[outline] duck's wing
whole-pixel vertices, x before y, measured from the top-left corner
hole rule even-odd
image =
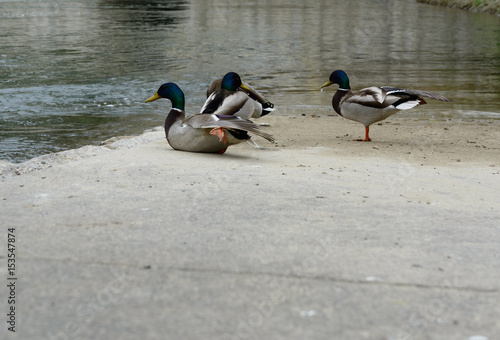
[[[366,106],[370,107],[383,108],[387,106],[391,105],[391,103],[386,103],[387,96],[387,92],[382,89],[383,88],[377,87],[368,87],[350,95],[348,95],[343,99],[343,103],[344,102]]]
[[[441,95],[431,92],[416,90],[410,90],[387,86],[381,87],[371,87],[363,89],[347,97],[344,101],[348,103],[353,103],[368,107],[384,109],[391,106],[398,109],[403,110],[412,108],[418,105],[425,104],[424,97],[448,102],[452,101]]]
[[[266,139],[271,142],[275,142],[273,136],[260,130],[259,127],[249,120],[243,119],[237,116],[227,115],[205,114],[197,114],[187,118],[183,120],[182,125],[188,125],[194,128],[221,128],[237,130],[241,130],[253,133],[261,137]]]
[[[229,91],[221,89],[213,93],[208,97],[203,106],[200,113],[207,113],[221,115],[232,115],[239,111],[244,105],[250,99],[248,95],[243,92],[239,91]]]

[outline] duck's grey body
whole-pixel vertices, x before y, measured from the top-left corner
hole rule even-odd
[[[171,124],[168,119],[165,122],[165,130],[166,138],[170,146],[174,149],[183,151],[215,153],[219,152],[232,144],[222,142],[217,136],[210,134],[210,129],[205,129],[195,128],[189,124],[189,120],[185,122],[184,119],[184,111],[171,112],[177,109],[172,109],[169,115],[178,116]]]
[[[336,112],[345,118],[359,122],[367,127],[376,122],[384,120],[390,116],[402,110],[410,109],[416,106],[426,103],[422,97],[436,98],[441,96],[422,91],[408,90],[399,89],[391,87],[369,87],[354,93],[350,90],[339,89],[333,99],[332,104]],[[340,97],[339,101],[336,97]]]
[[[185,118],[185,112],[172,108],[165,122],[165,130],[167,141],[173,149],[184,151],[212,153],[220,153],[225,151],[228,147],[245,141],[245,139],[239,139],[228,133],[224,133],[224,139],[213,133],[214,129],[231,129],[249,131],[269,140],[274,141],[270,135],[259,130],[257,126],[251,122],[238,117],[226,116],[223,117],[211,114],[198,114]]]

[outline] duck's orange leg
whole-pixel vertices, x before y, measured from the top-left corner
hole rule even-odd
[[[226,144],[227,140],[226,133],[224,129],[222,128],[215,128],[210,131],[211,136],[212,135],[214,135],[218,137],[220,141]]]
[[[369,126],[367,127],[365,127],[365,139],[356,139],[353,141],[371,141],[370,137],[369,136]]]

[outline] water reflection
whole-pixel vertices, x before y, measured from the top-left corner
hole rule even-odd
[[[133,30],[137,30],[144,29],[144,26],[164,26],[173,25],[181,23],[184,18],[182,13],[174,13],[178,11],[184,11],[188,9],[188,3],[185,1],[146,1],[108,0],[104,0],[99,2],[99,7],[101,14],[105,14],[107,19],[102,22],[112,21],[121,27],[126,26]]]
[[[428,104],[418,111],[419,116],[444,117],[469,117],[471,112],[482,117],[498,118],[500,107],[500,17],[419,4],[409,1],[383,0],[251,1],[237,0],[179,1],[73,0],[67,2],[26,0],[0,2],[0,159],[20,161],[39,154],[98,142],[116,135],[139,134],[146,128],[161,125],[168,104],[146,106],[141,103],[164,81],[177,81],[186,94],[188,112],[196,112],[203,103],[206,85],[230,70],[236,71],[273,101],[279,108],[274,114],[295,114],[297,107],[329,106],[332,92],[319,93],[319,87],[334,68],[347,70],[354,88],[376,85],[393,85],[437,91],[455,100],[453,105]]]

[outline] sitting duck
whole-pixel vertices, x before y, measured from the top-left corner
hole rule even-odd
[[[227,110],[225,114],[196,114],[186,118],[185,111],[185,101],[184,94],[180,87],[174,83],[166,83],[160,86],[156,93],[144,102],[151,102],[163,98],[169,99],[172,104],[172,108],[166,118],[164,126],[167,140],[170,146],[176,150],[195,152],[214,153],[224,153],[229,146],[243,142],[251,139],[247,132],[253,133],[274,143],[274,138],[269,134],[260,130],[259,127],[249,120],[234,115],[235,112]],[[229,132],[234,132],[234,135]]]

